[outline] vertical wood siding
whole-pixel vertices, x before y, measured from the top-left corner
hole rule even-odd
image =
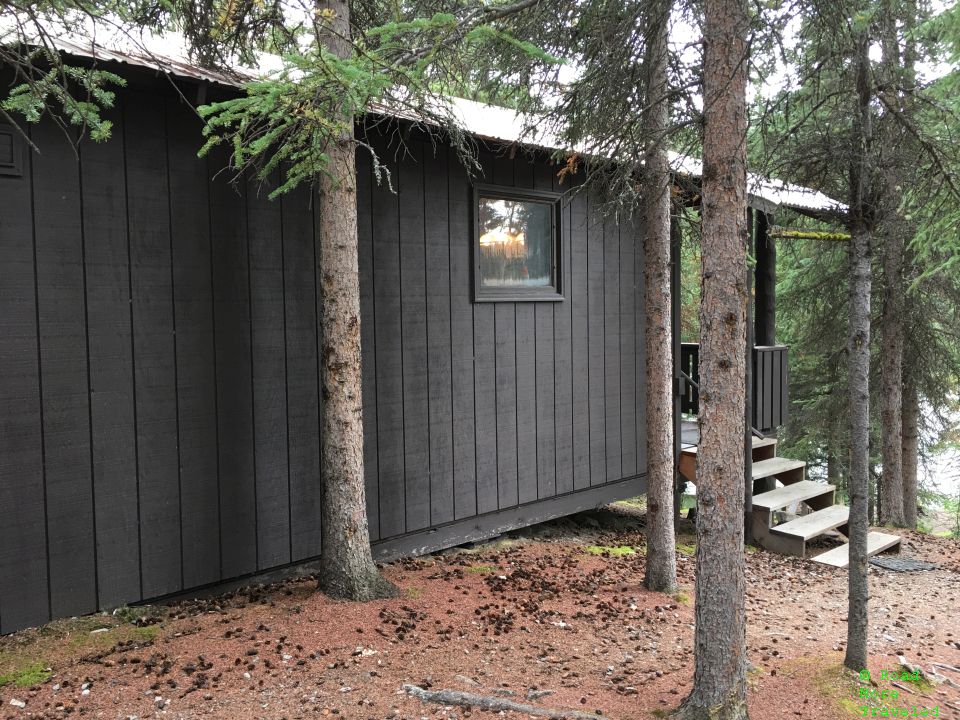
[[[199,120],[176,96],[128,91],[113,114],[115,135],[105,144],[83,143],[77,155],[60,131],[43,123],[30,130],[43,155],[29,154],[23,177],[0,179],[0,633],[51,619],[158,597],[314,558],[320,554],[320,411],[318,368],[316,219],[308,189],[267,200],[279,177],[230,185],[223,176],[224,156],[198,159]],[[600,216],[598,199],[578,194],[561,202],[559,267],[563,302],[473,303],[471,287],[472,241],[471,181],[452,151],[413,136],[404,155],[377,139],[396,193],[375,180],[367,153],[357,155],[366,485],[372,539],[388,543],[411,534],[643,474],[642,259],[636,224]],[[570,189],[543,156],[506,155],[483,149],[479,158],[486,183],[563,192]]]

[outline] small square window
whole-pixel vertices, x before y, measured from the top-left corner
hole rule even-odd
[[[20,140],[12,126],[5,124],[0,124],[0,175],[17,176],[22,176],[22,167],[23,163],[22,150]]]
[[[559,194],[486,185],[475,185],[474,192],[475,232],[474,237],[474,300],[481,301],[562,301],[557,261],[559,256]]]

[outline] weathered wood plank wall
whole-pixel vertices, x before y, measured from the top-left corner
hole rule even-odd
[[[320,553],[319,422],[316,221],[306,190],[267,201],[272,183],[227,184],[223,156],[198,159],[199,120],[169,92],[123,92],[110,142],[81,145],[78,156],[58,129],[44,123],[29,130],[44,154],[29,154],[23,176],[0,179],[0,633],[63,616],[154,598],[316,558]],[[634,225],[600,217],[596,198],[578,195],[561,206],[563,303],[472,303],[471,181],[452,152],[413,136],[400,156],[376,137],[397,193],[374,180],[369,156],[357,155],[366,465],[369,525],[380,555],[420,549],[567,512],[642,489],[643,446],[641,245]],[[483,150],[479,158],[487,181],[524,188],[567,190],[546,158]]]

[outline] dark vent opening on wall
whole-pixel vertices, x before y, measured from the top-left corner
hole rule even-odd
[[[13,176],[22,176],[22,153],[21,142],[12,126],[4,124],[0,124],[0,175]]]

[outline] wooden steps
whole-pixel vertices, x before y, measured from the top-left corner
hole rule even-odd
[[[772,446],[776,446],[777,442],[778,442],[776,438],[761,438],[753,437],[752,449],[756,450]],[[682,452],[696,455],[699,447],[695,445],[690,445],[683,448]]]
[[[682,447],[678,467],[679,473],[688,481],[696,483],[696,472],[698,448],[695,444]],[[762,438],[752,437],[752,456],[754,463],[765,462],[776,457],[777,437]]]
[[[806,466],[804,461],[796,460],[780,457],[775,457],[770,459],[754,462],[752,466],[752,476],[754,480],[772,477],[778,477],[789,474],[792,476],[799,470],[799,477],[793,482],[803,481],[803,472]]]
[[[751,526],[754,543],[768,551],[800,557],[807,557],[807,545],[811,540],[837,529],[844,535],[848,532],[849,508],[835,503],[836,486],[805,479],[806,462],[777,456],[777,438],[753,438],[752,469],[753,489]],[[698,454],[698,446],[691,445],[681,448],[678,470],[685,479],[695,483]],[[868,556],[899,545],[900,537],[872,531],[868,537]],[[845,544],[812,558],[820,563],[837,567],[847,567],[849,547]],[[810,512],[778,525],[774,523],[780,515],[778,511],[802,503]],[[783,486],[775,487],[779,481]]]
[[[771,528],[772,533],[806,541],[824,534],[829,531],[847,524],[849,516],[849,508],[842,505],[834,505]]]
[[[867,556],[869,557],[895,547],[899,550],[901,538],[897,536],[872,530],[868,535],[867,550]],[[844,544],[810,558],[816,562],[840,568],[846,568],[849,564],[849,544]]]
[[[836,490],[835,486],[807,480],[803,480],[796,483],[772,490],[772,491],[753,496],[753,508],[773,511],[783,509],[795,503],[821,497],[830,493],[832,502],[832,493]]]

